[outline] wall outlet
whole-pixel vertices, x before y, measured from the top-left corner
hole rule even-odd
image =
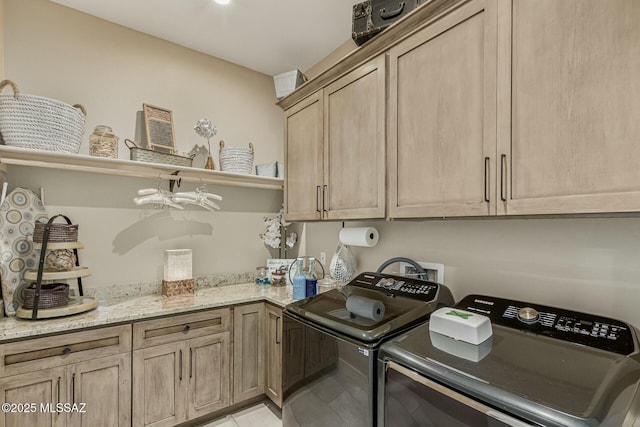
[[[326,266],[326,252],[320,252],[320,262],[325,268]]]
[[[424,268],[427,272],[427,277],[422,277],[422,275],[416,271],[415,267],[405,262],[400,262],[400,275],[408,277],[417,278],[434,282],[444,284],[444,265],[439,263],[423,262],[418,262],[418,264]]]

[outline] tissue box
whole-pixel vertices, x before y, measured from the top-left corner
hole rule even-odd
[[[429,330],[446,336],[451,338],[475,345],[478,345],[492,336],[492,328],[490,320],[487,316],[455,308],[448,307],[444,307],[433,312],[430,317],[429,326]]]
[[[281,98],[286,96],[292,92],[298,87],[303,84],[306,80],[305,76],[298,70],[292,70],[294,71],[287,72],[273,76],[276,94],[276,98]]]
[[[441,334],[430,331],[429,333],[429,337],[434,347],[457,357],[465,359],[476,363],[480,361],[490,353],[492,349],[492,339],[490,338],[478,345],[471,344],[460,340],[455,340]]]

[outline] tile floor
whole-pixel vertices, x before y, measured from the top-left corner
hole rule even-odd
[[[242,410],[238,412],[201,426],[202,427],[282,427],[282,422],[263,402],[256,405]]]

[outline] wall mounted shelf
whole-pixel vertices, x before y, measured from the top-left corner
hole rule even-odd
[[[0,145],[0,165],[15,166],[21,166],[108,175],[123,176],[156,180],[175,180],[180,179],[184,182],[267,189],[268,190],[282,190],[284,185],[283,179],[208,170],[204,169],[118,159],[113,159],[81,155],[18,148]],[[174,173],[178,171],[178,177]]]

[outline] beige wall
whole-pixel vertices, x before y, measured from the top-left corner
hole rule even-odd
[[[5,38],[6,76],[17,82],[23,92],[83,104],[88,112],[86,133],[80,153],[88,153],[88,136],[96,124],[109,124],[121,139],[135,137],[136,114],[144,102],[172,109],[178,150],[182,152],[206,141],[194,133],[193,127],[198,119],[207,117],[217,125],[219,132],[212,143],[224,139],[229,145],[245,145],[252,141],[256,148],[256,164],[283,158],[282,111],[276,106],[272,77],[151,37],[44,0],[5,0]],[[39,187],[45,188],[45,200],[49,214],[64,213],[80,226],[80,238],[87,248],[80,252],[81,263],[90,267],[94,274],[86,280],[87,286],[106,286],[116,283],[133,283],[162,279],[163,249],[191,247],[194,252],[194,271],[195,275],[252,271],[270,255],[257,236],[263,229],[263,217],[278,210],[282,203],[282,192],[209,186],[208,190],[223,195],[223,212],[211,213],[195,207],[181,211],[138,208],[131,201],[139,188],[155,187],[158,183],[147,180],[11,167],[8,174],[9,190],[22,185],[39,193]],[[119,158],[129,158],[128,150],[121,144]],[[213,159],[218,167],[218,150]],[[194,186],[182,186],[189,191]]]
[[[5,27],[4,16],[5,2],[4,0],[0,0],[0,80],[4,79],[4,43],[5,45],[4,39]]]
[[[196,144],[207,143],[192,130],[197,120],[205,117],[212,120],[219,130],[211,145],[217,145],[220,138],[230,145],[247,145],[250,141],[256,146],[256,162],[260,163],[282,159],[282,112],[276,105],[272,77],[247,69],[105,21],[46,0],[6,0],[6,76],[15,81],[23,92],[83,104],[88,111],[85,140],[80,153],[88,153],[88,136],[97,123],[111,125],[118,137],[134,139],[137,112],[145,102],[172,110],[175,123],[175,135],[179,151],[187,151]],[[128,158],[128,151],[122,143],[119,157]],[[217,165],[217,147],[212,147]]]
[[[626,320],[640,327],[640,311],[637,306],[640,299],[640,218],[568,218],[564,219],[502,219],[406,221],[372,221],[364,223],[347,223],[346,226],[373,225],[380,231],[379,244],[374,248],[352,248],[360,263],[359,271],[375,271],[383,261],[396,256],[405,256],[418,261],[438,262],[445,264],[445,280],[457,300],[470,293],[482,293],[598,313]],[[307,228],[307,253],[318,257],[321,251],[327,252],[327,264],[335,250],[341,223],[308,223]],[[385,271],[397,271],[398,263]]]
[[[324,58],[304,72],[308,79],[316,77],[324,71],[332,66],[341,59],[357,48],[357,46],[352,39],[349,39],[335,49]]]

